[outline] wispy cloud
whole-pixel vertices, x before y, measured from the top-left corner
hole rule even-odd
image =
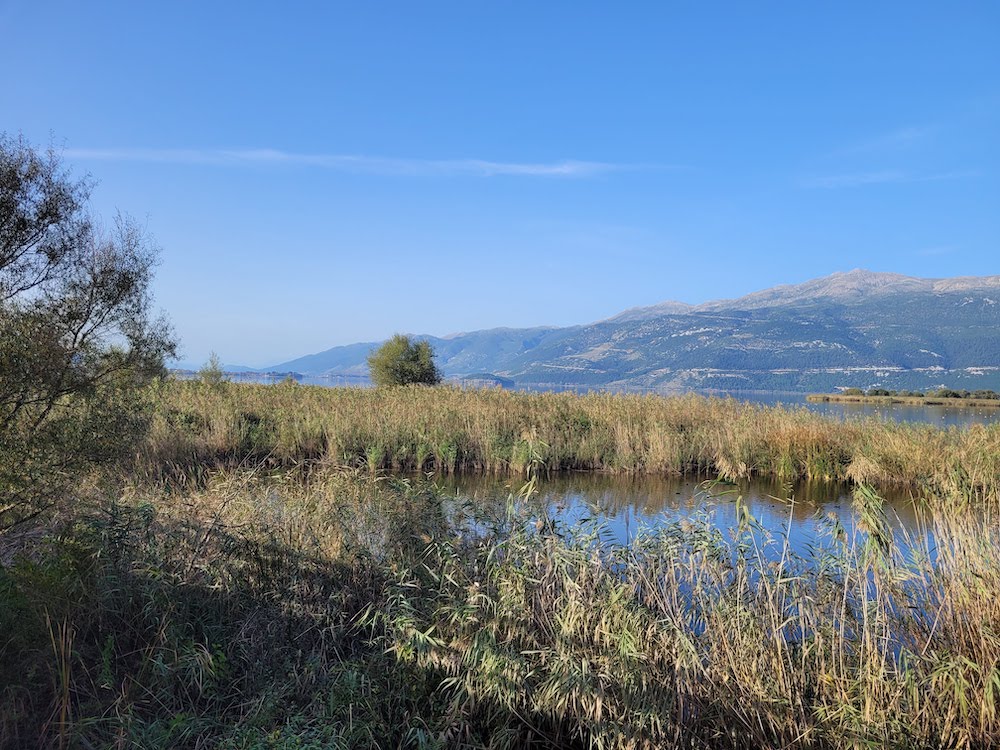
[[[873,152],[896,151],[913,148],[928,141],[938,130],[937,126],[924,125],[920,126],[911,125],[898,128],[846,146],[837,150],[834,155],[860,154]]]
[[[974,170],[955,171],[939,173],[920,174],[901,170],[882,170],[813,177],[804,179],[799,183],[802,187],[814,189],[834,189],[859,187],[882,184],[903,184],[963,179],[977,176],[978,172]]]
[[[464,176],[481,177],[502,176],[578,178],[624,170],[645,168],[645,165],[633,165],[591,161],[569,160],[550,162],[506,162],[477,159],[440,160],[378,157],[358,155],[297,153],[271,149],[224,150],[119,148],[107,149],[83,149],[66,149],[64,155],[67,159],[83,161],[110,161],[229,166],[303,166],[357,173],[406,176]]]

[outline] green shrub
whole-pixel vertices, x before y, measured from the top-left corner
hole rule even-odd
[[[397,334],[368,356],[368,364],[372,381],[378,386],[394,386],[414,384],[434,385],[440,382],[442,378],[441,374],[433,360],[434,356],[433,349],[427,341],[414,342],[407,336]]]

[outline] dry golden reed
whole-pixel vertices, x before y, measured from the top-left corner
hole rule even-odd
[[[958,484],[984,493],[1000,484],[1000,425],[945,429],[923,424],[902,424],[877,420],[837,421],[797,407],[767,407],[733,400],[689,395],[670,397],[605,394],[536,393],[415,387],[377,389],[225,384],[215,387],[195,382],[167,382],[157,391],[158,407],[149,443],[142,450],[143,464],[152,472],[253,459],[286,466],[314,460],[398,472],[435,471],[474,471],[504,475],[524,474],[532,463],[540,463],[547,471],[584,470],[672,475],[714,473],[728,479],[764,476],[837,480],[937,489]]]
[[[765,531],[741,505],[735,529],[721,529],[698,517],[641,531],[628,547],[602,546],[600,526],[569,527],[516,497],[498,507],[466,506],[425,484],[334,468],[274,472],[254,467],[210,474],[200,489],[135,484],[120,501],[82,513],[0,571],[0,698],[0,746],[186,748],[599,748],[976,748],[1000,742],[1000,532],[994,515],[951,510],[934,521],[935,545],[893,537],[876,493],[858,488],[854,532],[831,523],[826,544],[796,552],[780,530]]]

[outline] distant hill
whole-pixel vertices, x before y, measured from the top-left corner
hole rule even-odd
[[[486,372],[529,386],[641,387],[668,389],[827,391],[840,387],[930,388],[942,385],[966,389],[1000,388],[1000,276],[923,279],[856,269],[795,285],[779,286],[732,300],[718,300],[696,305],[672,302],[627,310],[607,320],[567,328],[495,329],[457,334],[449,337],[417,336],[432,343],[445,375],[459,377]],[[364,374],[366,355],[378,342],[337,347],[268,368],[315,374]]]

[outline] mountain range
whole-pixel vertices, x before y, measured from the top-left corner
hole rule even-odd
[[[740,297],[691,305],[673,301],[627,310],[608,319],[581,326],[489,329],[440,337],[416,335],[432,344],[438,364],[448,378],[492,373],[525,387],[649,388],[662,390],[707,389],[726,391],[826,391],[847,387],[1000,389],[1000,276],[924,279],[857,269],[794,285],[779,286]],[[367,374],[366,357],[379,341],[336,347],[266,368],[312,375],[355,376]]]

